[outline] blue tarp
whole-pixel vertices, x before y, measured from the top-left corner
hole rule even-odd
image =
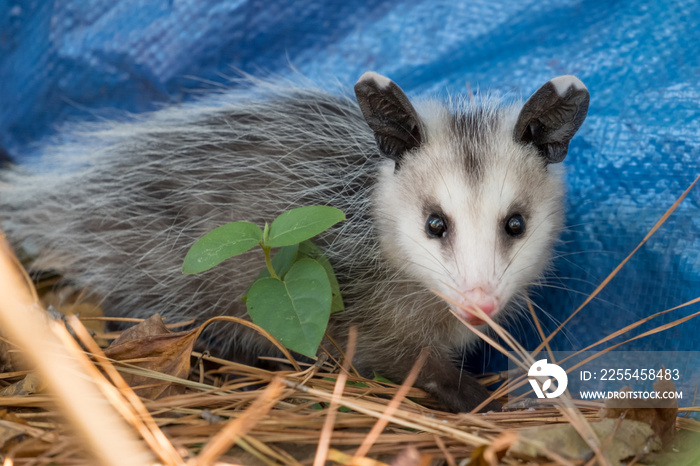
[[[374,70],[391,77],[411,95],[461,93],[470,88],[526,97],[543,83],[561,74],[575,74],[587,84],[592,96],[588,118],[572,143],[568,157],[568,228],[557,251],[557,270],[538,293],[538,302],[555,321],[563,321],[634,248],[700,172],[700,1],[515,0],[336,2],[301,0],[284,2],[188,0],[104,0],[8,1],[0,2],[0,145],[19,162],[30,164],[41,154],[40,142],[67,121],[107,118],[124,110],[139,112],[157,108],[166,103],[195,99],[199,91],[232,84],[227,80],[239,70],[257,75],[301,73],[320,83],[342,83],[349,88],[365,70]],[[553,344],[558,349],[581,348],[626,325],[700,296],[700,189],[699,185],[595,300],[573,320]],[[700,320],[695,320],[628,345],[631,349],[700,350]],[[665,314],[631,333],[636,334],[700,311],[698,304]],[[511,329],[532,346],[538,341],[526,318]],[[555,328],[551,319],[542,316],[546,329]]]

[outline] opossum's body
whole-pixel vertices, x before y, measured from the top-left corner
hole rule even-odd
[[[560,107],[544,106],[542,95],[531,107],[487,105],[479,108],[462,101],[450,109],[430,101],[414,110],[401,91],[387,79],[368,72],[355,87],[362,111],[353,100],[317,91],[261,85],[249,99],[239,92],[226,95],[215,105],[200,104],[159,111],[128,123],[106,125],[80,136],[81,142],[46,149],[45,163],[56,165],[48,174],[30,174],[18,168],[0,174],[0,221],[11,243],[33,256],[32,270],[56,269],[65,279],[98,295],[108,315],[147,317],[157,312],[172,320],[220,315],[246,316],[245,306],[239,298],[261,269],[261,253],[249,252],[199,275],[182,275],[181,268],[186,251],[202,235],[227,222],[244,220],[262,224],[287,209],[302,205],[325,204],[341,208],[349,219],[317,239],[337,272],[347,309],[332,318],[330,333],[342,342],[350,325],[359,326],[357,367],[366,372],[375,371],[400,382],[423,347],[431,347],[431,359],[417,382],[454,410],[469,409],[483,399],[484,389],[450,365],[452,351],[476,338],[448,312],[448,305],[429,290],[436,289],[458,301],[477,305],[494,316],[538,278],[549,259],[552,244],[561,225],[563,189],[559,167],[551,164],[564,156],[543,146],[544,135],[565,146],[584,118],[588,94],[578,80],[551,84],[547,97]],[[273,352],[268,342],[242,326],[220,325],[208,336],[212,350],[227,357],[252,358]],[[515,211],[529,226],[521,238],[503,237],[503,222],[511,221]],[[575,114],[555,115],[576,96]],[[553,115],[571,127],[552,126],[546,117]],[[528,111],[538,118],[522,122]]]

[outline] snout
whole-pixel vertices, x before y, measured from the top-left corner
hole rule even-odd
[[[499,312],[499,299],[491,293],[484,291],[482,287],[477,287],[463,294],[456,300],[460,306],[452,305],[453,309],[472,325],[481,325],[485,323],[482,319],[478,317],[479,312],[474,309],[479,309],[492,319]]]

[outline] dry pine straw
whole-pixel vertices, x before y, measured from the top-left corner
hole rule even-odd
[[[479,414],[450,414],[436,410],[422,390],[359,378],[349,366],[342,368],[329,358],[313,366],[296,365],[297,369],[275,373],[195,353],[195,362],[187,377],[177,377],[138,367],[142,361],[116,362],[108,360],[76,318],[67,321],[84,348],[80,349],[62,325],[49,325],[74,359],[79,360],[85,375],[65,378],[46,387],[25,380],[25,392],[4,395],[0,406],[0,443],[6,464],[147,464],[153,461],[164,464],[323,464],[328,457],[342,463],[374,464],[370,457],[401,464],[458,463],[474,454],[476,464],[523,464],[501,455],[513,437],[511,430],[569,422],[599,453],[586,464],[611,464],[600,455],[601,445],[589,439],[589,421],[598,420],[598,404],[571,401],[546,409]],[[68,409],[58,397],[55,384],[70,386],[79,378],[90,377],[124,422],[138,433],[140,449],[145,441],[153,455],[152,460],[135,460],[140,452],[110,462],[95,452],[88,456],[85,443],[91,432],[76,430],[77,423],[65,421],[71,409],[81,411],[80,405]],[[138,397],[122,378],[135,375],[153,378],[153,385],[166,383],[178,388],[167,396],[152,400]],[[601,284],[572,315],[577,313],[605,287],[636,251],[658,229],[688,193],[692,184],[635,249]],[[648,317],[604,337],[594,347],[622,335],[655,318],[698,302],[700,298]],[[17,334],[1,341],[5,346],[2,362],[7,368],[8,350],[20,346],[19,354],[32,360],[27,346],[20,343]],[[520,365],[525,368],[532,358],[494,323],[494,330],[521,355]],[[682,324],[700,313],[696,312],[625,340],[629,341]],[[0,386],[7,387],[32,373],[15,369],[0,375]],[[676,428],[700,433],[700,423],[683,417],[676,419]],[[543,349],[561,328],[549,335],[541,334]],[[97,420],[86,430],[99,431],[106,422]],[[554,460],[540,458],[536,464],[557,464]],[[104,341],[115,335],[97,334],[97,341]],[[510,385],[525,382],[523,378],[508,381]],[[113,441],[111,436],[102,437],[101,443]],[[626,342],[602,349],[601,354]],[[85,405],[94,400],[83,399]],[[419,370],[420,360],[413,371]]]
[[[330,409],[340,373],[346,375],[348,383],[344,385],[340,405],[352,409],[335,411],[330,447],[352,456],[363,442],[372,446],[365,455],[395,457],[410,445],[419,449],[421,456],[436,459],[462,459],[469,456],[477,446],[487,445],[506,429],[564,422],[562,415],[556,409],[471,415],[467,414],[450,414],[424,407],[416,402],[427,402],[426,395],[416,388],[404,389],[409,398],[395,399],[399,386],[366,380],[337,370],[330,364],[309,367],[300,372],[271,372],[203,356],[200,360],[208,359],[215,368],[200,374],[197,363],[192,374],[197,382],[180,381],[189,388],[185,393],[155,400],[143,400],[144,406],[181,456],[191,457],[198,453],[204,454],[220,433],[233,425],[226,420],[240,420],[247,416],[256,416],[246,428],[240,444],[250,452],[242,458],[250,459],[252,451],[263,464],[294,463],[292,456],[306,445],[310,446],[306,458],[311,460]],[[7,409],[1,417],[25,429],[24,437],[3,452],[12,454],[16,464],[85,464],[79,438],[70,434],[62,414],[53,407],[52,396],[44,394],[7,396],[2,403]],[[400,401],[387,427],[371,438],[367,435],[393,400]],[[224,373],[241,377],[217,388]],[[584,410],[591,419],[597,418],[596,409],[588,408]],[[228,453],[229,461],[236,462],[235,454]],[[257,386],[267,387],[247,391],[243,389]]]
[[[372,446],[362,456],[388,460],[402,454],[409,445],[418,448],[420,460],[436,462],[441,460],[453,465],[470,456],[479,448],[490,445],[508,430],[568,422],[556,408],[481,414],[450,414],[422,406],[430,403],[423,392],[414,388],[403,387],[407,398],[396,398],[401,386],[361,379],[329,362],[315,366],[302,367],[303,371],[271,372],[194,353],[197,359],[191,375],[194,381],[180,380],[178,384],[187,387],[184,393],[155,400],[142,400],[148,415],[165,434],[179,457],[186,459],[198,458],[198,464],[214,464],[214,460],[231,464],[312,464],[323,428],[331,412],[335,413],[330,440],[331,458],[352,457],[363,444]],[[24,435],[3,450],[14,457],[14,464],[93,464],[85,457],[80,438],[72,435],[61,412],[55,410],[53,397],[45,394],[8,396],[1,403],[8,408],[0,416],[5,421],[24,430]],[[387,426],[374,436],[367,435],[393,401],[400,401]],[[587,420],[598,420],[598,406],[588,403],[578,409]],[[700,432],[700,424],[690,419],[678,419],[678,427]],[[343,399],[334,404],[351,408],[337,411],[330,407],[340,386]],[[237,375],[236,379],[222,384],[224,374]],[[169,464],[179,464],[179,458],[170,463],[161,456],[159,461]],[[237,438],[239,446],[236,450],[228,451]],[[343,376],[348,382],[340,385],[336,382]],[[20,378],[23,373],[15,373],[9,380]],[[205,359],[209,368],[202,371]]]

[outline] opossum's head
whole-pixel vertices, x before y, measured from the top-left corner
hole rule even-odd
[[[583,83],[573,76],[563,76],[547,82],[524,105],[500,106],[489,102],[479,108],[464,101],[453,110],[431,101],[414,107],[398,86],[387,78],[368,71],[355,86],[357,99],[367,123],[374,132],[380,153],[385,156],[375,193],[373,216],[384,254],[394,267],[467,308],[478,307],[492,317],[503,310],[512,299],[540,276],[551,257],[553,244],[562,225],[564,189],[560,162],[565,158],[569,142],[582,123],[587,113],[589,94]],[[481,319],[452,306],[473,324],[482,324]]]

